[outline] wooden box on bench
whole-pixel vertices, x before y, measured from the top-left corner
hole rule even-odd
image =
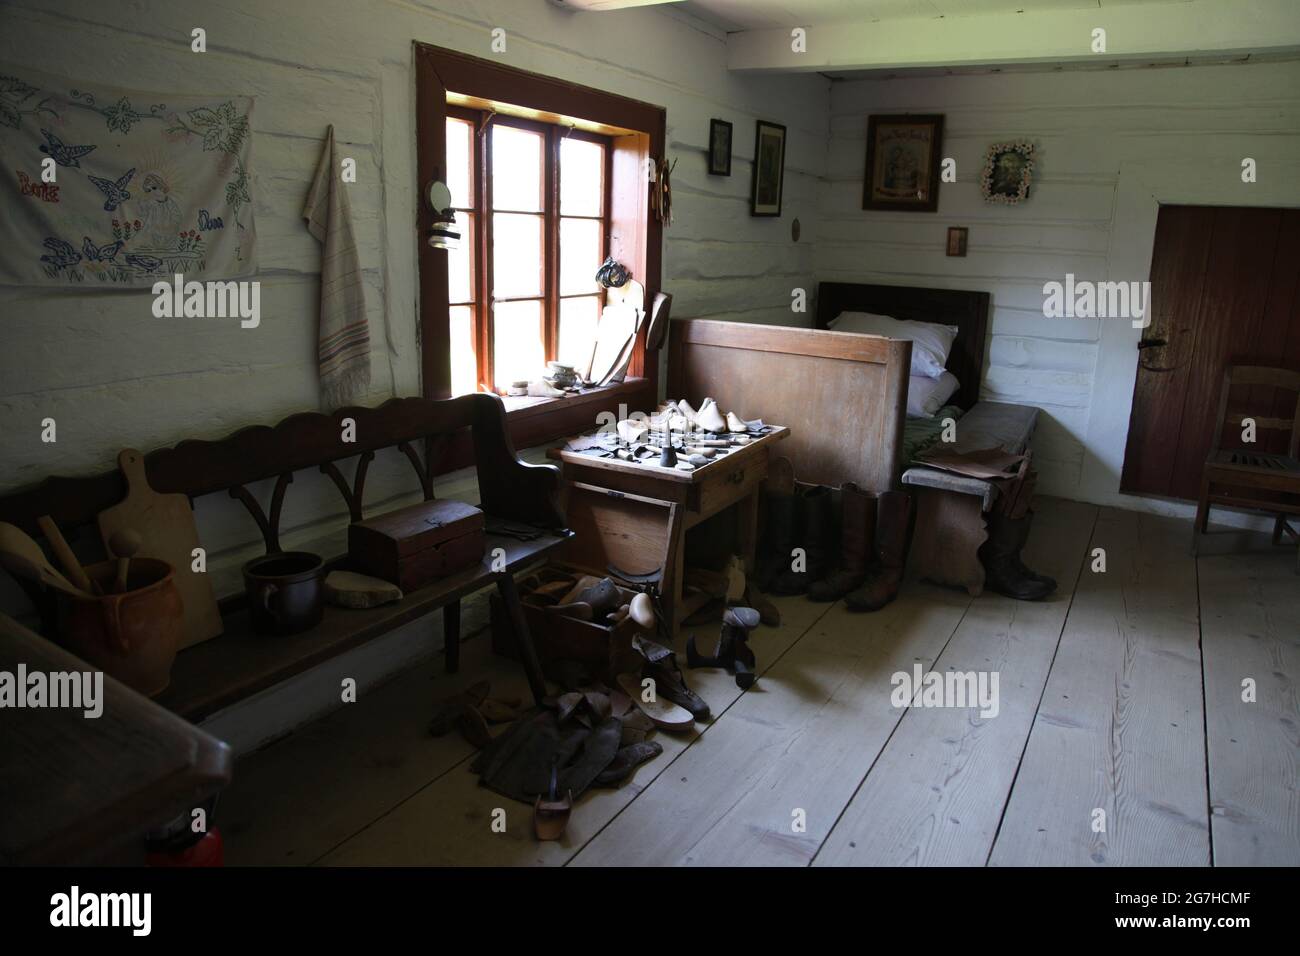
[[[349,562],[357,571],[387,580],[408,592],[481,562],[485,549],[484,514],[477,508],[456,500],[434,500],[420,503],[349,525]]]

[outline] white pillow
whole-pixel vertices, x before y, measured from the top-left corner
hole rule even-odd
[[[958,331],[958,327],[910,320],[900,320],[887,316],[857,312],[843,312],[828,324],[832,330],[877,335],[912,341],[911,375],[936,379],[944,372],[948,355]]]
[[[937,378],[929,378],[917,375],[910,375],[907,402],[907,415],[911,417],[933,418],[939,409],[944,406],[960,387],[960,383],[952,373],[945,371]]]

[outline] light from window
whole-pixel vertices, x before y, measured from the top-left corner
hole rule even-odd
[[[448,252],[448,297],[451,327],[451,374],[453,395],[474,391],[484,382],[503,392],[515,381],[539,379],[548,359],[557,359],[586,373],[592,356],[603,293],[593,277],[605,256],[609,240],[605,193],[608,140],[562,127],[463,110],[447,119],[447,179],[462,236],[460,248]],[[490,148],[490,176],[485,184],[478,175],[481,148]],[[479,274],[479,257],[487,249],[490,274]]]

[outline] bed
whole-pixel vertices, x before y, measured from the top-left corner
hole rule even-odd
[[[722,408],[791,427],[784,451],[792,459],[797,480],[836,487],[850,481],[871,492],[900,488],[901,474],[916,451],[937,439],[944,416],[969,409],[978,401],[990,296],[982,292],[868,284],[820,283],[814,329],[701,320],[675,321],[671,324],[668,394],[695,402],[712,395]],[[908,420],[905,415],[912,342],[827,329],[828,324],[844,311],[860,311],[958,327],[946,366],[961,383],[950,404],[932,419]]]

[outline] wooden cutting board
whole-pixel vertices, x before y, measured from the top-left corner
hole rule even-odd
[[[174,579],[183,599],[185,631],[182,647],[193,645],[223,633],[222,621],[209,574],[192,571],[193,550],[200,545],[192,510],[187,496],[180,494],[159,494],[150,489],[144,465],[144,456],[136,450],[128,449],[119,453],[118,462],[126,480],[128,491],[123,501],[99,513],[98,523],[106,552],[112,554],[108,542],[115,531],[130,528],[140,536],[141,544],[136,556],[161,559],[174,567]]]

